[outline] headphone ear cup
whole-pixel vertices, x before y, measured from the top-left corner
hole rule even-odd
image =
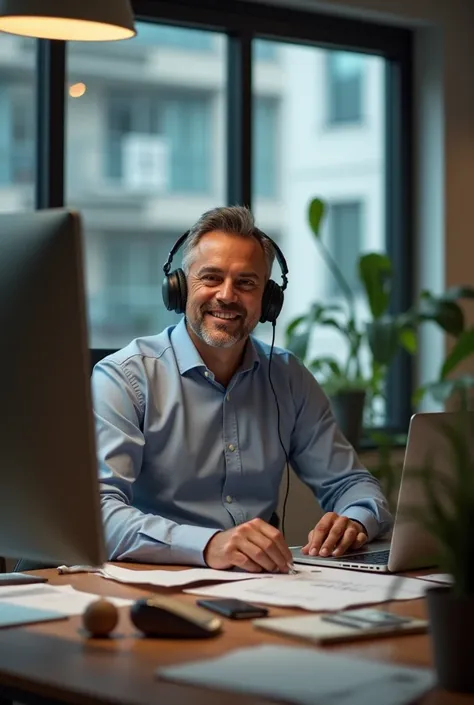
[[[181,268],[178,268],[175,273],[177,278],[179,293],[177,299],[175,310],[178,313],[184,313],[186,308],[187,296],[187,281],[184,272]]]
[[[284,299],[284,295],[281,287],[272,280],[269,280],[265,287],[262,299],[262,306],[260,322],[264,323],[267,322],[275,323],[282,308]]]
[[[182,269],[179,268],[168,275],[164,277],[162,285],[162,296],[164,304],[167,310],[174,311],[177,313],[183,313],[186,307],[187,293],[187,284],[185,275]]]

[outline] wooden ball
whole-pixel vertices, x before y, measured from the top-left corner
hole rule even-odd
[[[115,628],[118,622],[119,615],[117,607],[106,599],[100,598],[89,605],[83,613],[83,623],[84,627],[91,635],[99,637],[106,636]]]

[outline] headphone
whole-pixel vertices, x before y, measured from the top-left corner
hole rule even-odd
[[[174,244],[163,267],[164,277],[162,287],[162,295],[164,304],[167,309],[179,313],[184,313],[186,308],[187,294],[187,283],[184,271],[180,268],[170,272],[172,259],[190,234],[189,229]],[[262,298],[261,323],[268,322],[275,323],[282,309],[284,298],[284,292],[288,283],[288,267],[284,255],[276,243],[262,231],[258,230],[258,235],[271,243],[281,270],[283,280],[281,285],[270,279],[266,284]]]

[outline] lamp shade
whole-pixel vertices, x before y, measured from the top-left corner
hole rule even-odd
[[[131,6],[129,0],[0,0],[0,31],[23,36],[47,39],[70,41],[110,41],[131,38],[136,34]]]

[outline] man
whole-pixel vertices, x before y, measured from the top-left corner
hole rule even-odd
[[[327,512],[310,532],[304,551],[313,555],[342,555],[348,548],[356,548],[391,528],[391,517],[377,481],[360,464],[354,451],[339,432],[324,393],[308,370],[288,351],[274,348],[269,381],[269,346],[249,335],[260,319],[263,293],[271,272],[274,253],[272,245],[255,226],[251,213],[243,207],[217,208],[203,215],[189,233],[183,254],[185,318],[159,335],[134,340],[124,349],[104,359],[94,370],[93,378],[102,507],[109,559],[145,562],[199,564],[222,570],[235,566],[251,571],[287,571],[292,556],[280,531],[269,523],[276,508],[286,457],[300,478],[312,489]]]

